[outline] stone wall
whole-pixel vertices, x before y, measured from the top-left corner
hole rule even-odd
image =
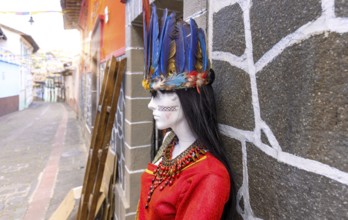
[[[238,193],[237,197],[239,214],[244,219],[345,219],[348,215],[348,81],[348,2],[343,0],[316,0],[304,1],[266,0],[262,1],[234,0],[211,1],[208,4],[207,24],[210,53],[214,70],[217,75],[214,85],[217,101],[219,121],[224,143],[229,151],[230,160],[236,174]],[[186,0],[184,7],[194,4],[204,5],[206,1],[193,1]],[[198,13],[189,11],[185,18]]]
[[[150,100],[149,94],[140,86],[143,78],[143,51],[142,28],[139,23],[134,25],[134,19],[141,20],[141,15],[142,6],[141,1],[137,0],[132,1],[127,1],[126,8],[126,50],[127,66],[118,106],[113,134],[113,141],[117,156],[118,162],[118,174],[115,192],[116,201],[115,208],[115,219],[122,220],[122,219],[131,220],[135,219],[136,212],[140,191],[140,175],[144,172],[148,162],[150,161],[150,147],[152,131],[152,115],[147,105]]]
[[[209,51],[213,67],[217,75],[214,87],[216,94],[219,124],[224,142],[229,152],[229,158],[236,175],[238,210],[241,219],[344,219],[348,214],[348,169],[346,159],[348,155],[348,58],[347,50],[348,42],[348,3],[343,0],[302,1],[268,0],[261,1],[235,0],[184,0],[183,5],[183,17],[187,22],[191,17],[208,33]],[[129,0],[126,6],[126,47],[127,67],[113,133],[112,144],[118,156],[118,180],[115,191],[116,197],[116,219],[134,219],[140,190],[140,177],[150,159],[150,141],[152,126],[151,112],[146,108],[151,97],[140,87],[143,73],[143,49],[141,19],[141,0]],[[160,9],[176,5],[178,1],[154,1]]]

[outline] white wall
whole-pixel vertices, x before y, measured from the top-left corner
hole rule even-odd
[[[8,50],[14,54],[16,55],[20,55],[21,48],[20,45],[20,40],[21,36],[18,34],[10,31],[3,27],[1,28],[4,33],[7,37],[7,39],[6,41],[0,40],[0,47],[2,47],[4,49]]]
[[[12,96],[19,95],[20,77],[20,71],[19,73],[20,67],[17,65],[11,64],[1,61],[0,62],[0,98],[8,97]]]
[[[31,55],[33,48],[27,41],[22,38],[20,34],[9,30],[2,26],[2,30],[7,37],[6,41],[0,39],[0,49],[3,56],[2,59],[4,62],[0,63],[0,72],[4,72],[2,75],[6,76],[7,80],[1,80],[7,85],[0,86],[0,90],[5,90],[0,92],[6,94],[13,94],[16,89],[16,95],[19,95],[19,110],[22,110],[28,107],[31,103],[33,99],[32,92],[32,85],[31,62]],[[17,68],[9,67],[8,68],[9,64],[15,66],[14,64],[20,64],[15,67]],[[9,58],[9,54],[13,57],[15,58]],[[7,76],[7,75],[11,74],[11,76]],[[13,78],[17,76],[17,79]],[[7,95],[3,97],[11,96]],[[9,80],[12,82],[7,82]],[[13,63],[10,64],[8,62]],[[9,93],[6,91],[10,91]]]

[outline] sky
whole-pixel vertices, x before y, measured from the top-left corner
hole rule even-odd
[[[64,30],[63,19],[62,13],[53,12],[49,13],[42,13],[32,14],[33,20],[34,20],[33,24],[29,24],[30,15],[18,15],[8,12],[32,12],[34,13],[40,11],[62,11],[60,4],[60,0],[0,0],[0,23],[23,32],[32,36],[39,46],[41,51],[62,50],[72,55],[77,55],[80,51],[80,36],[78,30]]]

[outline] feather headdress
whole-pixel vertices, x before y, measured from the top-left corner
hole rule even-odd
[[[171,90],[196,87],[199,93],[199,87],[210,84],[213,80],[209,73],[209,63],[207,53],[205,37],[204,31],[196,25],[196,23],[192,18],[188,24],[180,19],[178,21],[174,12],[168,14],[168,10],[164,9],[160,23],[158,18],[155,4],[151,8],[147,0],[143,0],[143,26],[144,48],[144,63],[145,69],[144,74],[143,87],[148,90]]]

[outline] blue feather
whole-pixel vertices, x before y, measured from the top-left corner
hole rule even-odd
[[[208,59],[207,55],[206,46],[205,35],[202,29],[200,27],[198,30],[198,38],[199,40],[202,53],[202,61],[203,71],[205,72],[207,70],[208,66]]]
[[[159,60],[160,62],[160,57],[162,52],[161,49],[163,44],[163,40],[165,31],[166,23],[168,15],[168,9],[166,8],[163,12],[163,14],[161,20],[160,28],[159,45],[158,49],[159,51]],[[160,65],[158,68],[158,72],[160,75],[161,70],[160,69]]]
[[[159,37],[160,41],[159,48],[163,47],[162,46],[163,38],[164,35],[166,22],[168,14],[168,9],[165,9],[162,16],[161,20],[160,29],[160,35]]]
[[[147,72],[150,73],[151,61],[151,53],[152,49],[151,47],[153,36],[152,34],[153,28],[154,17],[152,16],[151,15],[150,21],[148,35],[147,42],[147,46],[146,44],[147,50],[146,54],[147,60],[146,66],[147,68]]]
[[[184,73],[180,73],[182,74],[175,75],[171,78],[170,78],[166,81],[166,85],[170,86],[174,85],[172,86],[179,86],[186,82],[186,75],[185,77]]]
[[[164,27],[166,23],[166,21],[168,14],[168,10],[166,7],[163,12],[163,14],[161,19],[160,28],[160,32],[162,36],[164,32]]]
[[[170,51],[170,44],[172,40],[172,36],[175,25],[176,20],[175,19],[175,14],[173,11],[167,18],[166,23],[164,27],[164,32],[163,39],[161,47],[160,58],[160,69],[163,75],[165,76],[167,75],[168,63],[168,59]]]
[[[158,76],[159,76],[159,72],[158,65],[160,49],[159,46],[159,29],[158,18],[155,5],[153,5],[152,12],[152,19],[153,17],[152,24],[152,46],[151,44],[152,50],[152,67],[154,68],[154,72],[152,77],[155,78]]]
[[[176,67],[176,71],[178,74],[183,72],[185,67],[185,43],[184,28],[182,23],[177,23],[177,27],[178,35],[175,42],[176,42],[176,53],[175,57]]]
[[[196,22],[192,19],[190,19],[190,38],[188,64],[188,70],[189,72],[193,70],[194,70],[196,62],[197,45],[198,41],[197,40],[197,30],[198,28]]]
[[[190,37],[190,26],[185,22],[182,23],[183,28],[182,28],[184,39],[184,43],[185,63],[184,70],[185,72],[189,72],[189,53]]]

